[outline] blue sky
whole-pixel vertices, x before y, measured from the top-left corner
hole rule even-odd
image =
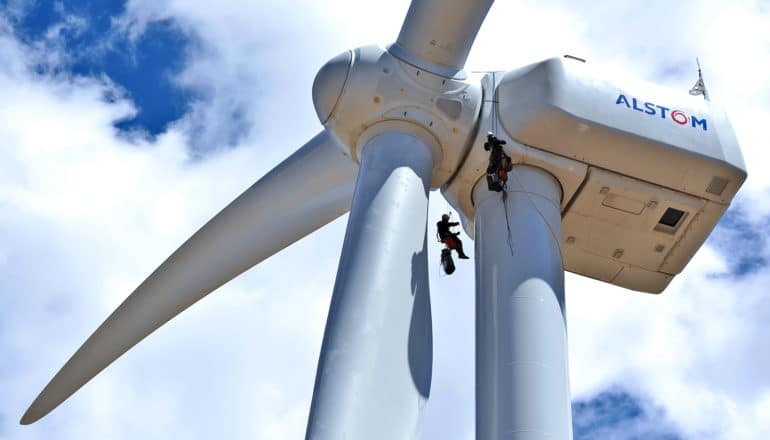
[[[394,41],[409,2],[402,0],[384,4],[338,0],[322,7],[308,0],[278,5],[231,0],[215,7],[196,1],[66,2],[4,0],[0,6],[0,150],[0,254],[0,416],[0,438],[189,438],[302,438],[316,362],[345,223],[344,217],[223,287],[136,347],[45,419],[26,428],[16,422],[33,398],[72,352],[143,277],[209,217],[320,129],[310,101],[310,83],[322,63],[347,47]],[[755,168],[769,159],[764,147],[770,95],[770,15],[760,2],[651,2],[643,7],[603,1],[584,6],[554,0],[510,2],[497,0],[468,60],[469,70],[511,69],[557,53],[581,54],[613,73],[685,89],[694,83],[693,57],[700,56],[714,101],[727,108],[746,157],[751,178],[702,251],[662,296],[640,295],[571,275],[567,278],[575,439],[758,439],[770,436],[770,352],[764,339],[770,314],[767,304],[770,210],[770,177]],[[473,438],[473,321],[473,274],[467,265],[450,279],[432,271],[435,346],[433,390],[423,430],[425,438]],[[447,204],[434,192],[430,216],[437,217]],[[299,280],[296,261],[314,262]],[[437,267],[437,248],[431,248],[431,267]]]
[[[640,398],[632,395],[621,389],[610,388],[587,400],[573,401],[573,416],[574,436],[576,440],[601,439],[618,439],[641,440],[645,439],[668,440],[682,440],[677,430],[664,411],[659,408],[650,405],[650,402],[642,403]]]
[[[164,131],[169,124],[181,117],[190,110],[190,104],[197,99],[196,91],[174,83],[174,77],[182,71],[196,41],[176,25],[173,19],[152,21],[137,38],[133,38],[128,31],[114,24],[125,11],[125,2],[55,1],[38,1],[27,5],[20,14],[9,17],[14,36],[24,44],[53,46],[66,55],[65,59],[54,62],[41,62],[33,67],[41,75],[68,75],[110,78],[136,106],[138,113],[132,117],[115,122],[116,127],[126,132],[138,131],[154,136]]]

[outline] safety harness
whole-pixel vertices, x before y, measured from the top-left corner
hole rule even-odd
[[[503,192],[507,183],[508,177],[507,173],[513,170],[512,158],[506,154],[502,147],[507,143],[505,141],[497,138],[491,131],[487,136],[487,142],[484,143],[484,150],[490,151],[489,162],[486,177],[489,191]]]

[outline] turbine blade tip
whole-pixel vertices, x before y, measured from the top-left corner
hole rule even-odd
[[[41,418],[39,417],[35,417],[32,413],[30,408],[22,417],[20,420],[20,425],[29,425],[35,422]]]
[[[20,425],[29,425],[39,420],[49,413],[50,410],[46,411],[41,409],[38,401],[40,399],[36,399],[36,401],[31,404],[20,420]]]

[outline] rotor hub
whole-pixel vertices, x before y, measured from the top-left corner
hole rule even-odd
[[[336,56],[322,67],[316,77],[313,88],[314,103],[319,119],[344,147],[346,152],[354,161],[360,161],[358,154],[363,133],[380,130],[373,126],[415,134],[424,139],[426,135],[434,139],[428,143],[436,146],[434,153],[435,164],[431,181],[432,187],[440,187],[456,172],[468,148],[477,123],[482,101],[480,85],[441,76],[411,65],[378,46],[366,46]]]

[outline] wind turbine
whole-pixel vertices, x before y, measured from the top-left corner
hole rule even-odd
[[[307,439],[396,439],[417,437],[421,412],[429,397],[432,365],[432,342],[426,242],[428,190],[438,187],[456,209],[476,247],[476,438],[572,438],[563,273],[567,270],[638,291],[660,293],[703,243],[747,176],[733,131],[723,113],[708,102],[647,86],[627,90],[603,79],[579,58],[554,58],[504,73],[486,75],[480,84],[469,82],[462,68],[492,0],[413,0],[396,42],[386,48],[367,46],[339,54],[320,69],[313,84],[313,103],[324,130],[221,211],[166,260],[105,321],[58,372],[21,418],[26,425],[46,415],[122,354],[173,317],[229,280],[349,210],[350,214],[323,341],[307,429]],[[515,163],[504,196],[488,189],[484,181],[488,156],[481,147],[488,130],[507,142],[505,150]]]

